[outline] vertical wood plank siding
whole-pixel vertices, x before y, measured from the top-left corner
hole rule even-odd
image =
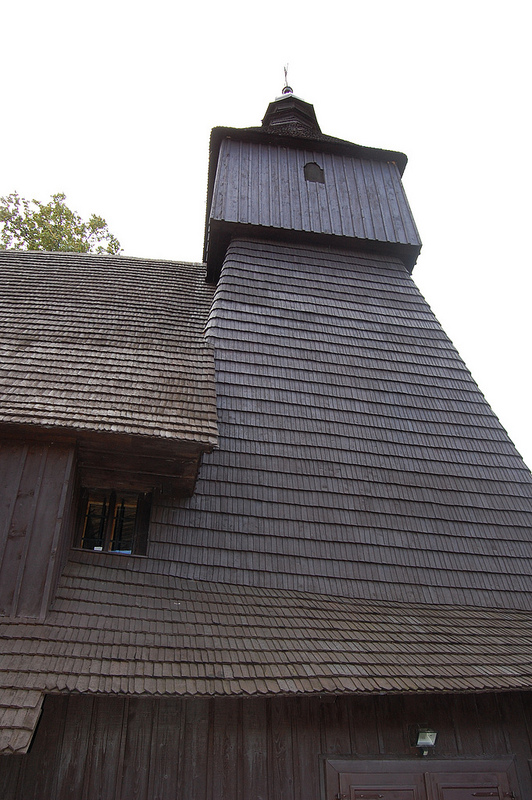
[[[532,787],[527,759],[532,758],[532,697],[525,692],[505,695],[342,697],[336,698],[212,699],[175,699],[160,700],[79,696],[47,698],[43,716],[29,755],[0,758],[0,797],[4,800],[61,800],[75,798],[82,800],[311,800],[322,800],[323,757],[350,756],[355,758],[398,757],[420,758],[410,743],[410,726],[427,722],[439,732],[434,756],[438,759],[515,756],[522,797],[532,797]]]
[[[394,162],[372,161],[333,154],[225,139],[221,147],[211,210],[211,219],[290,230],[297,230],[392,243],[420,245],[420,239],[402,185],[398,168]],[[304,178],[304,165],[315,161],[324,171],[325,183],[309,181]]]
[[[2,472],[0,478],[0,614],[9,616],[38,617],[46,612],[63,559],[65,547],[70,545],[70,530],[67,539],[62,532],[67,530],[74,475],[74,446],[65,446],[4,442],[0,444]]]

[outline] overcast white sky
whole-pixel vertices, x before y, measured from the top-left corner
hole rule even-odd
[[[532,466],[531,386],[532,286],[530,235],[532,173],[530,91],[532,51],[529,3],[523,1],[449,0],[444,4],[417,0],[358,2],[269,2],[265,4],[236,1],[188,4],[159,0],[139,3],[133,0],[19,0],[3,7],[0,57],[3,123],[0,127],[0,196],[13,191],[43,200],[56,191],[65,191],[69,205],[86,217],[93,212],[103,215],[128,255],[195,261],[201,260],[209,134],[214,125],[241,127],[259,124],[269,101],[281,92],[284,63],[289,62],[289,80],[296,94],[313,103],[323,132],[362,144],[404,151],[410,159],[403,180],[425,246],[413,275],[527,463]]]

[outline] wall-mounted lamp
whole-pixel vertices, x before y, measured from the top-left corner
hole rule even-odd
[[[426,726],[418,726],[416,746],[421,750],[421,756],[427,756],[430,748],[434,747],[437,739],[438,732]]]

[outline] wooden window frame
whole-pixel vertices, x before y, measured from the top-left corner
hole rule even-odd
[[[148,533],[152,494],[132,491],[122,491],[114,489],[102,489],[82,488],[79,507],[76,547],[92,552],[103,552],[118,555],[146,555],[148,539]],[[117,507],[128,501],[130,506],[135,499],[136,505],[133,538],[131,550],[123,550],[113,549],[113,545],[116,541],[115,535],[117,518],[116,513]],[[96,547],[88,547],[84,544],[89,505],[91,501],[100,501],[107,502],[101,540],[103,545]]]

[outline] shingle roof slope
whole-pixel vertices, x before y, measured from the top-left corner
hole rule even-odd
[[[0,422],[64,427],[76,430],[115,432],[197,442],[209,446],[216,442],[216,407],[212,353],[202,334],[212,298],[212,288],[205,284],[203,265],[108,256],[7,251],[0,254]]]
[[[301,693],[482,691],[528,688],[532,687],[532,614],[515,611],[356,600],[308,593],[186,580],[143,570],[143,559],[75,551],[62,577],[54,607],[44,624],[28,620],[10,624],[11,641],[5,641],[0,666],[0,683],[8,700],[28,694],[27,706],[33,706],[38,692],[76,692],[157,695],[267,695]],[[29,711],[6,727],[4,747],[9,748],[8,728],[21,749]]]
[[[409,601],[532,608],[532,476],[399,259],[367,254],[242,240],[231,243],[211,312],[208,333],[215,348],[220,431],[220,450],[205,458],[194,496],[155,521],[151,554],[172,561],[181,576],[348,596]]]

